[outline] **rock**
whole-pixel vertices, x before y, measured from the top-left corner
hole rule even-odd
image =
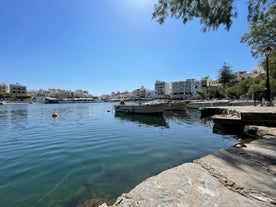
[[[262,138],[267,135],[274,136],[276,136],[276,128],[274,127],[255,126],[250,125],[246,125],[244,129],[244,133],[247,135],[251,136],[252,137],[258,138]]]

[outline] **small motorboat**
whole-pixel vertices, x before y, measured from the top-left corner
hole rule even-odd
[[[161,114],[167,109],[168,105],[167,103],[150,103],[146,102],[142,103],[143,102],[133,103],[126,103],[123,101],[122,100],[119,104],[114,106],[116,112],[123,112],[127,114],[137,113],[138,114]]]

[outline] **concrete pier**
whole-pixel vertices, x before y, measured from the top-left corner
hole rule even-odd
[[[121,195],[111,207],[184,207],[217,206],[234,207],[238,206],[251,207],[261,207],[276,206],[276,128],[253,126],[248,126],[247,131],[253,136],[263,137],[248,144],[240,143],[226,150],[220,150],[212,154],[190,163],[186,163],[177,167],[165,171],[156,176],[151,177],[140,184],[128,193]],[[108,207],[105,203],[100,207]]]
[[[225,106],[223,107],[208,107],[200,109],[201,113],[201,117],[206,117],[213,116],[214,123],[243,125],[249,125],[253,124],[257,125],[273,127],[276,127],[276,106],[265,107],[263,106]]]

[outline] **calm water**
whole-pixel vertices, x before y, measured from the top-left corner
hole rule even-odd
[[[199,119],[199,112],[193,111],[163,116],[166,118],[147,116],[128,116],[115,114],[113,107],[114,103],[89,103],[84,104],[60,104],[48,105],[44,104],[16,105],[0,105],[0,206],[32,207],[55,206],[74,206],[88,199],[97,198],[113,199],[124,192],[127,192],[143,180],[164,170],[201,157],[222,148],[226,148],[236,143],[233,136],[213,134],[212,130],[213,124],[209,121],[203,121]],[[55,120],[50,116],[55,111],[59,114]]]

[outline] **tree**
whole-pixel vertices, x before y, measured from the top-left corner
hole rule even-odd
[[[224,64],[220,70],[219,75],[219,83],[223,84],[223,88],[224,88],[230,85],[230,83],[232,83],[234,79],[234,76],[230,67],[230,66],[225,63]]]
[[[250,26],[249,32],[245,33],[241,38],[241,42],[246,42],[251,48],[251,52],[254,57],[258,57],[264,53],[264,47],[269,46],[271,46],[275,48],[276,44],[276,5],[273,6],[271,6],[267,13],[266,13],[262,16],[264,17],[252,22]]]
[[[182,18],[183,23],[185,24],[195,18],[199,18],[200,22],[203,26],[203,31],[209,30],[211,29],[216,30],[220,25],[224,25],[226,30],[229,30],[233,22],[233,18],[237,17],[238,12],[234,5],[235,0],[158,0],[153,13],[152,18],[157,20],[162,25],[167,17]],[[248,0],[248,14],[247,18],[250,24],[258,20],[263,18],[268,9],[275,4],[275,0]]]

